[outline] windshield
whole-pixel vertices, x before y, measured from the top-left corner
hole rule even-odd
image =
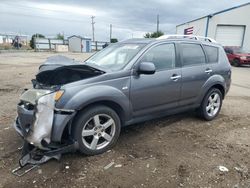
[[[99,66],[101,68],[108,69],[113,71],[120,70],[126,65],[127,65],[130,60],[146,45],[144,44],[128,44],[116,43],[118,44],[113,44],[108,47],[105,48],[88,59],[86,62],[87,65]]]

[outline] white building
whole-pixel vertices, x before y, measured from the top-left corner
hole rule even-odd
[[[208,37],[213,38],[224,46],[240,47],[250,52],[250,2],[245,4],[234,7],[218,12],[196,19],[176,26],[176,34],[183,34],[204,36]]]
[[[27,45],[28,43],[28,35],[26,35],[15,33],[0,33],[0,44],[12,44],[13,40],[14,40],[18,37],[20,43],[24,44],[22,45]]]
[[[74,52],[91,52],[91,39],[89,38],[84,38],[80,36],[72,35],[74,36],[68,37],[68,39],[69,51]]]

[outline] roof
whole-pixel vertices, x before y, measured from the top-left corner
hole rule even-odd
[[[224,10],[213,13],[199,18],[186,22],[178,25],[176,27],[189,23],[202,19],[207,17],[211,17],[225,12],[230,11],[234,9],[240,8],[244,6],[250,5],[250,2],[243,4],[229,8]]]
[[[28,35],[16,33],[0,33],[0,36],[15,36],[24,37],[28,37]]]
[[[151,42],[157,40],[154,38],[149,38],[151,39],[147,38],[132,38],[134,39],[130,39],[126,40],[120,42],[123,43],[136,43],[147,44]]]
[[[69,39],[73,37],[79,38],[82,39],[86,39],[84,40],[88,39],[86,40],[91,40],[91,38],[81,37],[83,36],[77,35],[73,35],[67,38]]]
[[[201,40],[197,40],[188,38],[173,38],[165,39],[149,38],[151,39],[145,38],[142,38],[138,39],[131,39],[125,40],[121,42],[118,43],[123,43],[127,44],[125,43],[134,44],[148,44],[152,43],[154,44],[164,42],[164,41],[169,42],[181,41],[188,42],[197,43],[201,44],[217,46],[220,45],[220,44],[212,42],[205,41]]]

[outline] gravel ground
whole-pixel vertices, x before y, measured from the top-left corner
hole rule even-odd
[[[112,150],[101,155],[89,157],[84,156],[78,153],[64,155],[59,162],[52,160],[22,177],[17,177],[11,174],[11,170],[17,166],[20,155],[18,148],[22,145],[22,141],[16,133],[12,126],[16,113],[16,105],[22,89],[31,87],[30,81],[36,73],[40,64],[48,57],[57,54],[51,53],[34,53],[12,53],[0,54],[0,173],[0,187],[116,187],[239,187],[250,187],[250,110],[250,67],[233,68],[233,81],[230,91],[224,101],[220,115],[214,121],[208,122],[199,119],[191,112],[168,117],[131,126],[124,128],[117,144]],[[80,60],[90,56],[87,54],[75,54],[67,53],[63,55]],[[229,172],[220,172],[219,165],[227,168]],[[107,165],[112,166],[107,169]]]

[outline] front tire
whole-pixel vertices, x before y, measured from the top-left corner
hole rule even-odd
[[[236,67],[239,67],[240,65],[240,61],[238,59],[234,59],[233,61],[233,65]]]
[[[73,124],[74,129],[73,134],[74,139],[78,142],[79,148],[78,148],[81,153],[88,155],[95,155],[100,154],[108,150],[116,143],[120,133],[121,127],[121,122],[119,117],[116,112],[112,109],[106,106],[94,106],[84,110],[79,113],[76,119]]]
[[[220,90],[216,88],[213,88],[209,90],[205,96],[199,109],[199,113],[202,118],[208,121],[210,121],[214,119],[219,113],[221,109],[222,103],[222,94]]]

